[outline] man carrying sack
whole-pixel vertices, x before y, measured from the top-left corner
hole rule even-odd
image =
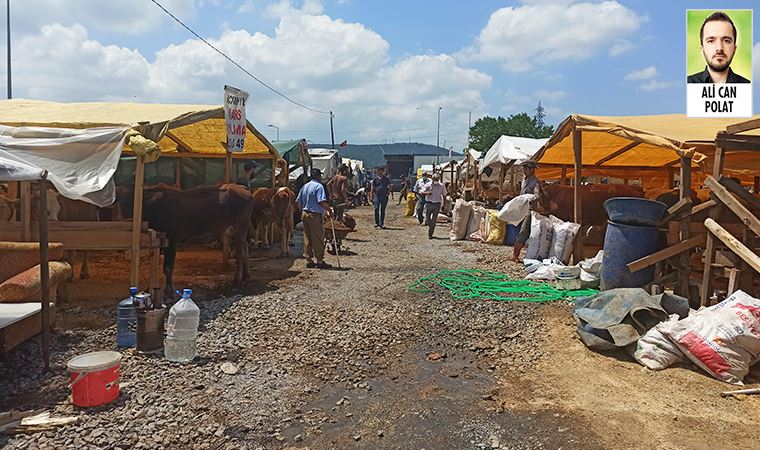
[[[321,182],[321,171],[317,169],[312,169],[310,181],[301,188],[297,197],[297,201],[302,210],[302,217],[304,236],[304,257],[307,261],[306,268],[330,269],[332,266],[324,261],[325,248],[324,227],[324,218],[332,215],[332,208],[328,202],[324,187]]]

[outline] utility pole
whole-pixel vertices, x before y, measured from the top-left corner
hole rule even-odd
[[[539,100],[537,108],[535,109],[536,113],[534,117],[534,120],[536,124],[536,126],[541,127],[545,126],[544,118],[545,120],[545,108],[542,107],[540,100]]]
[[[467,146],[465,147],[469,148],[469,145],[471,137],[471,123],[472,113],[470,110],[468,120],[468,133]]]
[[[437,129],[436,158],[436,165],[440,164],[439,163],[440,145],[440,114],[442,107],[438,107],[438,124]]]
[[[334,115],[332,111],[329,112],[330,116],[330,122],[332,147],[330,148],[334,149],[335,147],[334,131],[333,124],[333,119]]]
[[[268,127],[271,127],[276,129],[276,141],[279,141],[279,126],[273,125],[274,124],[269,124]]]
[[[12,91],[11,68],[11,42],[10,19],[10,0],[6,0],[7,18],[7,98],[10,99],[12,98]]]

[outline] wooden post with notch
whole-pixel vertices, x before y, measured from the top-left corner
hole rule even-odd
[[[689,290],[690,269],[689,264],[689,256],[690,252],[685,252],[679,256],[678,278],[675,287],[675,293],[688,298]],[[680,199],[684,199],[691,198],[691,165],[692,161],[691,157],[681,157],[679,193]],[[690,215],[688,215],[680,221],[680,237],[682,243],[690,239]]]
[[[575,181],[574,190],[574,222],[582,225],[582,203],[581,194],[582,160],[582,131],[578,129],[574,126],[572,135],[572,139],[574,156],[574,177]],[[575,238],[573,255],[574,263],[577,263],[583,260],[583,243],[580,234]]]
[[[130,285],[135,286],[139,288],[140,268],[140,242],[143,202],[144,168],[144,155],[138,155],[136,162],[133,208],[133,214],[131,236],[131,258]]]
[[[716,246],[716,242],[712,233],[707,233],[705,256],[702,283],[700,291],[700,306],[707,306],[713,290],[712,267],[715,258]],[[723,147],[716,145],[715,158],[713,165],[713,178],[720,179],[723,169],[725,155],[725,151]],[[717,216],[721,207],[719,202],[718,207],[711,209],[709,216],[713,221]],[[711,199],[718,201],[715,193],[710,193]]]

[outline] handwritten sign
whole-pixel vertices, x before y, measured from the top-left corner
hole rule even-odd
[[[242,152],[244,148],[245,137],[246,133],[246,104],[249,94],[242,90],[226,85],[224,87],[224,109],[227,134],[227,152]]]

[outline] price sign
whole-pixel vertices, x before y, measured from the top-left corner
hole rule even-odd
[[[227,134],[227,152],[242,152],[244,148],[244,144],[246,132],[246,113],[245,107],[249,94],[242,90],[230,86],[224,85],[224,109]]]

